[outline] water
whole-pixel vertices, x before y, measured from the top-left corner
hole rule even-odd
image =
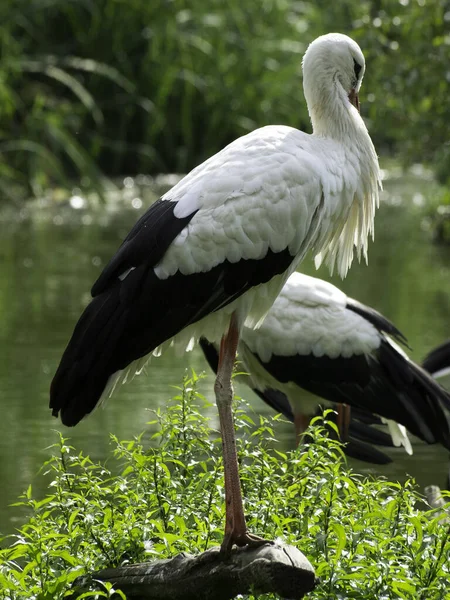
[[[143,431],[152,417],[150,409],[163,405],[172,394],[171,384],[180,384],[185,367],[192,367],[199,372],[206,368],[202,355],[196,350],[180,359],[170,353],[152,361],[145,374],[117,390],[105,409],[97,411],[73,430],[68,430],[52,417],[48,408],[48,390],[51,379],[74,324],[89,297],[89,289],[99,272],[143,209],[135,190],[129,190],[123,201],[89,210],[79,201],[57,206],[41,203],[21,212],[11,209],[1,212],[2,234],[0,241],[0,404],[0,532],[12,532],[25,518],[20,508],[9,506],[31,482],[37,498],[45,493],[48,480],[38,473],[41,465],[50,455],[49,447],[57,441],[57,430],[69,436],[73,445],[95,459],[104,459],[109,451],[109,432],[127,440]],[[433,245],[423,223],[423,211],[415,206],[411,199],[420,205],[433,190],[427,178],[410,178],[387,181],[385,201],[377,216],[377,240],[370,248],[370,266],[354,266],[345,282],[331,279],[351,296],[380,310],[406,334],[413,349],[412,356],[418,360],[435,345],[450,336],[450,249]],[[421,485],[433,483],[444,486],[449,453],[438,447],[419,444],[412,459],[396,448],[390,452],[396,458],[393,464],[383,468],[354,463],[356,469],[384,474],[391,478],[404,479],[407,472],[415,476]],[[286,449],[293,444],[292,428],[287,424],[279,424],[277,434]],[[270,410],[243,387],[239,392],[251,401],[256,411],[268,414]],[[201,389],[212,400],[213,377],[209,373]],[[304,272],[315,274],[309,259],[304,265]],[[216,422],[217,417],[213,406],[209,411]],[[328,277],[325,270],[320,270],[317,276]],[[143,204],[148,206],[150,198],[145,196]]]

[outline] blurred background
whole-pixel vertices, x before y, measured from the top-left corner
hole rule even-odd
[[[285,124],[311,131],[301,83],[301,58],[310,40],[331,30],[348,34],[360,44],[368,64],[361,92],[362,113],[379,154],[385,178],[383,202],[377,217],[375,243],[370,245],[370,266],[355,265],[344,283],[320,269],[318,276],[331,280],[350,295],[384,313],[407,335],[415,361],[450,334],[450,3],[443,0],[304,1],[274,0],[251,2],[233,0],[1,0],[0,13],[0,373],[0,533],[10,533],[24,518],[20,508],[9,506],[30,483],[37,497],[44,495],[48,481],[39,469],[63,428],[48,411],[48,387],[76,320],[89,299],[90,286],[140,213],[183,174],[240,135],[267,124]],[[163,405],[179,385],[185,368],[207,369],[201,354],[196,350],[181,359],[168,354],[152,362],[143,375],[117,391],[111,401],[73,431],[63,430],[77,448],[101,461],[107,457],[110,432],[123,439],[139,434],[152,417],[150,410]],[[355,464],[356,469],[401,479],[412,473],[421,485],[445,483],[449,455],[442,448],[417,445],[412,460],[395,448],[393,464],[382,468]],[[294,446],[292,426],[280,422],[278,435],[285,448]],[[259,413],[269,411],[244,388],[240,391]],[[205,395],[212,402],[212,375],[202,383]],[[312,261],[305,261],[303,271],[314,275]],[[215,406],[207,408],[215,421]]]

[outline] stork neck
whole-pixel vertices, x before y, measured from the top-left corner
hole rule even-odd
[[[314,135],[331,138],[342,143],[353,143],[360,142],[366,137],[370,143],[370,139],[366,127],[356,108],[349,101],[347,95],[341,85],[335,82],[329,88],[325,87],[321,88],[317,87],[309,88],[305,85],[305,95],[313,128]]]
[[[341,143],[360,144],[366,136],[369,143],[370,139],[366,127],[356,108],[347,101],[346,105],[333,106],[331,110],[311,111],[310,114],[314,135],[331,138]]]

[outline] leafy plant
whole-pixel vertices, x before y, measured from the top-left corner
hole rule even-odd
[[[113,450],[108,465],[95,464],[86,456],[79,454],[62,437],[55,446],[55,454],[43,468],[52,474],[51,493],[41,500],[34,499],[30,488],[20,502],[29,507],[33,514],[15,536],[3,539],[0,554],[0,598],[11,600],[27,598],[63,598],[78,575],[109,566],[173,556],[182,551],[199,552],[220,543],[223,531],[224,503],[220,443],[203,413],[207,401],[196,391],[197,375],[186,378],[167,409],[154,414],[160,430],[150,440],[145,433],[135,440],[119,441],[112,436]],[[240,438],[241,474],[249,527],[253,531],[297,545],[313,563],[322,584],[308,597],[315,599],[363,598],[367,600],[386,598],[442,600],[448,591],[450,546],[449,531],[432,511],[422,512],[415,507],[419,498],[412,481],[402,485],[355,475],[346,465],[341,445],[328,437],[319,418],[310,430],[313,442],[298,451],[283,453],[274,448],[274,421],[250,416],[248,406],[240,400],[235,415]],[[87,592],[92,597],[110,597],[115,591],[110,585],[99,592]]]
[[[448,133],[449,109],[447,104],[449,43],[448,29],[449,15],[447,0],[365,0],[359,3],[348,0],[339,3],[278,0],[244,4],[238,0],[193,1],[99,0],[3,0],[0,9],[0,45],[3,57],[0,72],[0,191],[14,197],[18,189],[38,196],[47,185],[69,185],[72,179],[85,188],[103,188],[105,172],[109,177],[140,173],[185,172],[238,136],[267,123],[281,123],[309,130],[309,121],[301,90],[300,60],[308,42],[327,31],[340,31],[354,37],[364,50],[368,66],[365,84],[361,95],[363,116],[370,121],[370,131],[378,149],[401,158],[405,162],[415,161],[432,163],[442,181],[447,181],[449,169]]]

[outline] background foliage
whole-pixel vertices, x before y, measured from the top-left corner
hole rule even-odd
[[[32,513],[18,535],[0,541],[0,598],[6,600],[33,598],[57,600],[66,596],[71,585],[79,575],[109,566],[173,556],[182,551],[199,552],[220,543],[223,534],[224,504],[220,444],[200,410],[206,400],[196,392],[197,377],[193,375],[184,384],[165,413],[157,413],[159,446],[150,446],[143,437],[124,443],[112,438],[114,459],[106,466],[93,464],[87,456],[79,455],[62,439],[55,446],[55,456],[44,466],[53,476],[48,497],[35,499],[30,488],[21,500]],[[311,430],[314,442],[300,452],[268,451],[273,435],[271,422],[260,417],[255,424],[248,413],[248,407],[241,403],[236,412],[237,422],[243,441],[240,445],[241,474],[249,529],[272,539],[279,537],[298,546],[312,562],[322,583],[307,597],[318,600],[402,598],[408,600],[442,600],[447,596],[450,573],[450,531],[433,511],[425,513],[415,508],[419,498],[411,481],[403,485],[356,476],[346,465],[340,444],[328,438],[319,419]],[[86,597],[111,597],[113,589],[106,587],[98,594],[87,592]]]
[[[237,0],[153,0],[3,0],[0,7],[0,41],[3,59],[0,68],[0,190],[12,197],[18,192],[39,194],[44,186],[66,183],[72,177],[83,187],[102,186],[102,176],[169,171],[185,172],[239,135],[268,123],[283,123],[310,130],[301,88],[300,61],[307,44],[319,34],[335,30],[354,36],[365,52],[368,68],[362,94],[363,110],[379,152],[396,154],[406,161],[432,162],[442,180],[447,180],[450,163],[448,90],[450,78],[450,7],[447,0],[366,0],[358,3],[348,0],[333,4],[326,1],[265,0],[249,4]]]

